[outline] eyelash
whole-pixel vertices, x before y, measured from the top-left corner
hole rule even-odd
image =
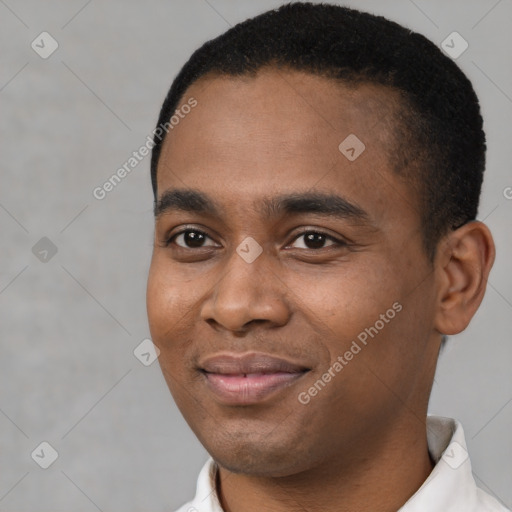
[[[296,235],[292,242],[294,242],[302,236],[310,234],[317,234],[325,237],[326,241],[331,240],[334,244],[317,249],[301,248],[303,250],[320,251],[329,247],[345,247],[350,244],[346,241],[338,239],[322,231],[311,229],[305,229]],[[165,247],[170,246],[175,240],[179,236],[188,232],[198,233],[210,239],[212,238],[203,231],[193,228],[186,228],[170,236],[164,243]],[[198,247],[198,248],[185,247],[175,244],[180,249],[186,250],[203,249],[211,246]]]

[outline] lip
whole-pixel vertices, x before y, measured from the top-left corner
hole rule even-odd
[[[291,386],[310,370],[305,365],[282,358],[262,353],[253,352],[244,354],[224,353],[209,357],[200,362],[199,367],[205,377],[206,383],[211,392],[223,403],[230,405],[250,405],[263,401],[279,391]]]

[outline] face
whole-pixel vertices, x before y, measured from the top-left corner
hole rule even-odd
[[[391,135],[394,92],[369,84],[349,88],[310,74],[269,70],[260,71],[256,77],[210,77],[196,82],[186,91],[182,105],[192,96],[198,103],[166,137],[159,164],[155,241],[147,291],[147,306],[152,339],[161,351],[159,361],[168,386],[185,419],[211,455],[227,470],[257,475],[286,476],[334,461],[348,460],[364,447],[371,447],[384,431],[425,413],[438,349],[438,337],[433,327],[435,284],[431,267],[423,248],[417,204],[409,187],[396,176],[387,160],[394,143]],[[352,138],[341,144],[352,133],[365,145]]]

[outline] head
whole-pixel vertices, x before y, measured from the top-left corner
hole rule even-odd
[[[157,125],[172,127],[165,136],[155,135],[151,171],[155,203],[155,244],[148,285],[148,314],[153,340],[161,352],[159,361],[174,398],[192,429],[214,458],[233,471],[276,476],[289,475],[325,462],[335,454],[343,453],[347,461],[356,456],[355,447],[376,443],[397,421],[414,422],[425,413],[442,336],[463,331],[480,304],[494,256],[493,240],[484,224],[475,221],[485,160],[485,141],[478,101],[470,82],[457,66],[427,39],[381,17],[333,5],[293,3],[244,22],[198,49],[177,75],[164,102]],[[257,352],[285,360],[293,366],[293,379],[254,401],[233,404],[211,389],[211,359],[222,354],[249,355]],[[175,113],[180,113],[178,124],[168,124]]]
[[[426,252],[433,258],[437,242],[448,231],[476,218],[485,162],[485,135],[483,131],[478,99],[470,82],[463,72],[428,39],[382,17],[339,6],[296,3],[286,5],[241,23],[217,38],[207,42],[192,55],[175,79],[161,109],[158,126],[168,123],[191,84],[206,76],[251,77],[264,67],[286,68],[328,78],[347,87],[356,87],[360,84],[375,84],[394,91],[397,101],[388,128],[394,131],[395,143],[388,151],[391,165],[396,173],[405,176],[416,195],[416,207],[420,215]],[[158,187],[157,178],[159,160],[165,138],[157,136],[152,154],[151,172],[153,190],[156,200]]]

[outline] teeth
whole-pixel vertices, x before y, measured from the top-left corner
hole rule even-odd
[[[232,374],[226,374],[229,375],[242,375],[243,378],[249,378],[257,376],[266,375],[268,374],[265,372],[252,372],[250,373]],[[271,375],[274,372],[270,372]]]

